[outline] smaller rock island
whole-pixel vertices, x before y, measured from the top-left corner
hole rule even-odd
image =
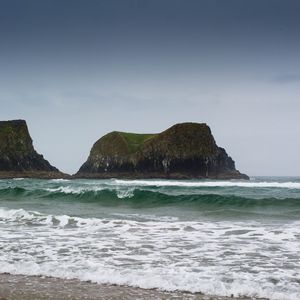
[[[162,132],[157,134],[141,134],[113,131],[100,138],[93,146],[87,160],[80,168],[75,177],[80,178],[158,178],[181,179],[204,178],[217,179],[250,179],[247,175],[241,173],[235,169],[235,164],[231,157],[228,156],[224,148],[218,147],[211,132],[209,126],[204,123],[182,123],[177,124]]]
[[[12,120],[10,121],[0,121],[0,178],[15,178],[19,177],[28,178],[62,178],[66,176],[66,174],[62,173],[56,168],[51,165],[48,161],[44,159],[42,155],[38,154],[34,149],[27,125],[25,120]]]

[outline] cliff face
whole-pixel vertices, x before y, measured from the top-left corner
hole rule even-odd
[[[243,174],[236,170],[234,161],[229,157],[224,149],[217,146],[209,128],[206,124],[190,123],[184,123],[175,125],[163,132],[158,134],[138,134],[119,132],[112,132],[104,136],[97,141],[92,148],[88,159],[81,167],[76,176],[86,178],[105,178],[114,177],[137,178],[233,178],[248,179],[248,176]]]
[[[25,120],[13,120],[11,121],[0,121],[0,177],[23,177],[56,177],[61,173],[39,154],[35,151],[32,142]]]

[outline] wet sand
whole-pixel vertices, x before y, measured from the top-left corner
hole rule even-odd
[[[232,299],[245,300],[253,299],[255,298],[239,297],[223,297],[177,292],[165,292],[153,289],[145,289],[123,286],[97,284],[89,282],[84,282],[76,280],[67,280],[49,277],[29,276],[20,275],[0,274],[0,300],[64,300],[68,299],[77,300],[89,300],[108,299],[112,300],[121,299],[184,299],[207,300],[234,300]]]

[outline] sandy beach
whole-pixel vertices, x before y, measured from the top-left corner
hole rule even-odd
[[[166,292],[153,289],[143,289],[125,286],[107,285],[102,285],[89,282],[84,282],[76,280],[65,280],[49,277],[31,276],[4,274],[0,274],[0,300],[63,300],[67,299],[78,300],[119,299],[184,299],[207,300],[227,300],[231,299],[241,300],[258,299],[262,300],[264,298],[230,297],[223,297],[207,295],[177,292]]]

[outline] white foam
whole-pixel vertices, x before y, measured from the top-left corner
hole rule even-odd
[[[57,179],[51,179],[50,182],[68,182],[71,180],[59,178]]]
[[[12,221],[21,220],[30,220],[38,216],[41,216],[41,214],[37,212],[29,212],[23,209],[14,209],[0,208],[0,220],[8,220]]]
[[[113,213],[114,216],[126,218],[131,218],[139,220],[156,221],[178,221],[178,217],[164,216],[158,216],[151,214],[135,214],[125,213],[127,214],[121,213]]]
[[[250,189],[265,188],[270,189],[277,188],[289,190],[290,189],[300,190],[300,182],[271,182],[263,181],[259,182],[249,181],[210,181],[202,180],[196,181],[162,180],[126,180],[113,179],[109,180],[97,180],[90,182],[75,182],[63,180],[60,186],[51,186],[44,189],[47,191],[53,193],[59,192],[69,194],[79,195],[86,192],[91,192],[110,191],[115,192],[117,197],[121,199],[134,197],[134,191],[138,189],[142,190],[155,191],[160,188],[158,191],[162,193],[171,195],[181,193],[185,194],[190,193],[194,194],[199,192],[196,188],[246,188]],[[183,190],[175,189],[177,188],[183,188]],[[204,191],[200,191],[200,193],[204,193]],[[209,191],[213,193],[216,191]],[[168,187],[173,189],[167,189]]]
[[[66,194],[72,194],[77,195],[81,194],[85,192],[97,192],[106,190],[109,191],[114,191],[119,199],[128,198],[130,198],[134,196],[134,189],[129,188],[131,189],[125,188],[127,189],[121,189],[117,187],[112,187],[102,186],[98,184],[99,185],[91,186],[62,186],[54,188],[47,188],[45,189],[46,191],[55,193],[56,192],[60,192]]]
[[[115,219],[82,218],[65,215],[46,215],[21,209],[0,208],[0,271],[16,274],[53,276],[61,278],[74,278],[101,283],[119,284],[149,288],[157,288],[167,290],[182,290],[229,296],[233,294],[284,300],[300,300],[299,276],[300,264],[299,258],[300,236],[300,221],[284,223],[263,223],[251,221],[244,222],[240,221],[184,221],[173,219],[160,219],[141,221],[120,219],[116,214]]]
[[[283,188],[296,189],[300,189],[300,182],[265,182],[267,181],[262,182],[240,181],[187,181],[165,180],[117,180],[116,178],[115,182],[116,184],[126,186],[141,186],[174,187],[231,187],[235,187],[258,188]]]
[[[90,187],[80,186],[59,186],[61,187],[53,188],[46,188],[45,190],[49,192],[61,192],[67,194],[80,194],[83,192],[88,192],[92,191],[95,192],[100,191],[105,189],[105,187],[97,186]]]
[[[132,198],[134,195],[134,189],[124,190],[119,190],[121,189],[117,190],[117,197],[120,199],[128,198]]]

